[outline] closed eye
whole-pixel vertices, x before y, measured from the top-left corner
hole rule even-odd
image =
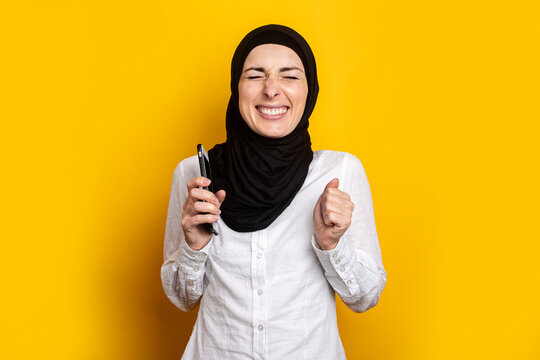
[[[262,77],[260,76],[251,76],[247,77],[247,79],[257,79]],[[297,80],[299,78],[292,76],[287,76],[283,78],[289,79],[293,79]]]

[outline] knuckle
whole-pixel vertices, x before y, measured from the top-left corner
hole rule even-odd
[[[329,199],[330,200],[328,196],[326,195],[325,194],[322,198],[322,203],[324,204],[328,203]]]
[[[181,225],[183,228],[187,228],[189,226],[189,222],[187,217],[183,217],[181,221]]]
[[[325,208],[328,213],[330,213],[334,211],[334,205],[328,202],[325,204]]]
[[[198,224],[204,223],[204,215],[198,215],[194,216],[194,222],[196,225],[200,225]]]

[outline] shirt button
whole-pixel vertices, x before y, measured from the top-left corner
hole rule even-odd
[[[259,331],[263,331],[264,328],[263,325],[259,325],[258,328]]]
[[[262,295],[263,291],[264,290],[260,289],[257,291],[258,295]]]
[[[342,266],[340,269],[341,272],[344,272],[345,270]]]
[[[351,285],[350,284],[353,282],[351,280],[347,280],[347,284]]]
[[[193,267],[193,270],[196,272],[200,271],[199,270],[199,268],[200,267],[197,266]]]
[[[188,284],[189,286],[193,286],[194,285],[194,281],[192,280],[188,280]]]
[[[334,263],[339,264],[340,262],[340,260],[338,259],[334,261],[336,262]]]
[[[338,257],[337,256],[337,254],[335,253],[331,256],[334,258]]]
[[[257,254],[257,259],[261,259],[262,258],[262,254],[260,253]]]

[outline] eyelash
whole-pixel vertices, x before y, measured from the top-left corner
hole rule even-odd
[[[262,77],[260,76],[249,76],[251,77],[247,77],[247,79],[256,79]],[[284,77],[288,79],[293,79],[297,80],[299,78],[291,76],[286,76],[288,77]]]

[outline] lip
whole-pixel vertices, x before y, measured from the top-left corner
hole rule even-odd
[[[286,107],[287,109],[287,111],[286,112],[282,114],[270,115],[265,114],[258,110],[258,105],[255,107],[258,114],[263,118],[269,120],[278,120],[284,117],[289,113],[287,112],[291,109],[288,106],[282,105],[267,106],[267,105],[259,105],[261,106],[263,107],[274,108]]]
[[[286,107],[289,108],[289,106],[282,104],[267,105],[265,104],[259,104],[255,106],[258,107],[274,108]]]

